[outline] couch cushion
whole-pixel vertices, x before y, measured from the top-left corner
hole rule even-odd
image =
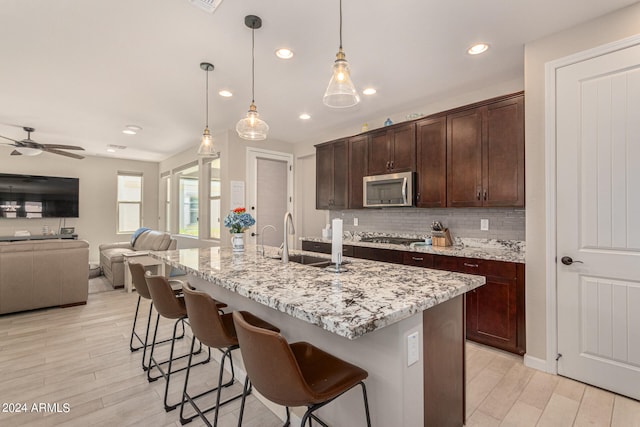
[[[148,230],[139,235],[136,240],[133,248],[137,251],[144,250],[159,251],[163,251],[168,249],[171,242],[171,237],[169,233],[153,230]]]
[[[110,249],[106,249],[102,251],[100,255],[104,264],[122,263],[124,260],[123,254],[133,252],[129,249],[125,248],[112,248]]]

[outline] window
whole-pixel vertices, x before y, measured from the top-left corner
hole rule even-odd
[[[133,173],[118,173],[117,182],[117,215],[118,219],[117,230],[118,233],[130,233],[141,227],[142,217],[142,175]]]
[[[221,226],[220,211],[221,184],[220,179],[220,159],[218,158],[211,161],[209,171],[210,176],[209,207],[209,238],[216,239],[220,239],[220,228]]]
[[[199,198],[198,193],[199,189],[198,166],[194,166],[183,170],[177,174],[179,187],[178,197],[179,201],[178,212],[179,234],[198,237],[198,232]]]
[[[162,177],[162,187],[164,190],[164,231],[171,232],[172,228],[171,227],[171,177],[168,175]]]

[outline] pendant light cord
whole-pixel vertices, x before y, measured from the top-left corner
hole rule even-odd
[[[255,102],[255,40],[254,36],[255,32],[255,28],[252,28],[252,104],[256,103]]]
[[[339,15],[340,19],[339,24],[339,35],[340,39],[339,41],[339,45],[340,51],[342,48],[342,0],[340,0],[339,3],[340,11]]]
[[[206,91],[205,95],[206,101],[206,128],[208,128],[209,105],[208,98],[209,89],[208,84],[208,78],[209,70],[207,67],[206,74]]]

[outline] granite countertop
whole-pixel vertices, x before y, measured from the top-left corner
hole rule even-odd
[[[525,242],[513,240],[480,239],[464,238],[454,238],[454,246],[444,247],[438,247],[422,245],[411,246],[395,244],[364,242],[359,240],[363,237],[359,235],[352,236],[350,233],[346,232],[343,240],[343,244],[348,245],[370,247],[441,255],[520,263],[525,263]],[[331,239],[326,239],[319,237],[303,237],[299,240],[316,242],[331,243]],[[384,235],[390,237],[410,237],[408,236]],[[409,236],[420,238],[422,236]]]
[[[291,262],[284,264],[279,260],[272,259],[277,255],[277,248],[265,247],[265,256],[258,254],[253,246],[248,246],[244,253],[234,253],[228,248],[198,248],[159,252],[150,252],[151,256],[245,297],[349,339],[354,339],[409,317],[415,314],[485,284],[485,277],[357,259],[350,259],[347,272],[337,273],[320,268]],[[304,254],[331,259],[328,255],[292,250],[290,254]]]

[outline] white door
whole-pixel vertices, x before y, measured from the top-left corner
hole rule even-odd
[[[556,78],[557,197],[556,201],[557,239],[557,272],[558,350],[560,355],[557,373],[640,400],[640,44],[557,69]]]
[[[247,158],[248,208],[256,220],[256,224],[253,228],[250,237],[251,241],[259,245],[264,241],[264,245],[278,247],[283,241],[283,221],[285,213],[292,210],[293,203],[292,190],[293,183],[292,172],[293,155],[288,154],[252,148],[248,148]],[[266,225],[272,225],[276,229],[268,228],[264,230],[264,236],[253,235],[261,232]]]

